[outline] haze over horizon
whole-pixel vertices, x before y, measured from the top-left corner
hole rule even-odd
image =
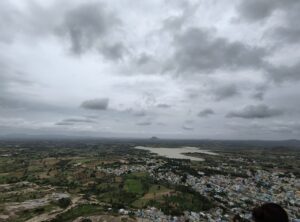
[[[300,1],[296,0],[257,0],[211,1],[183,1],[179,0],[129,1],[68,0],[64,1],[52,0],[34,1],[2,0],[0,6],[0,137],[8,135],[56,135],[102,137],[131,137],[148,138],[155,136],[162,138],[256,139],[271,140],[300,139],[300,28],[298,22],[300,18]]]

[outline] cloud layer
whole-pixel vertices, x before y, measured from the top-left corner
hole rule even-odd
[[[46,135],[61,133],[69,135],[145,137],[235,139],[287,139],[300,137],[300,99],[300,29],[298,23],[300,16],[300,0],[238,0],[229,4],[225,1],[204,1],[200,4],[197,0],[177,1],[140,1],[133,4],[129,0],[119,1],[100,1],[66,0],[63,5],[59,0],[37,1],[0,1],[0,135],[25,133]]]
[[[85,109],[96,110],[106,110],[108,106],[109,100],[108,98],[100,98],[98,99],[87,100],[83,102],[82,101],[81,107]]]
[[[281,110],[270,108],[266,105],[262,105],[249,105],[240,110],[235,111],[231,111],[231,112],[227,114],[227,117],[236,117],[248,119],[261,118],[268,118],[280,115],[283,113]]]

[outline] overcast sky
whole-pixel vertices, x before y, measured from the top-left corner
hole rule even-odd
[[[0,135],[20,134],[41,135],[57,135],[114,137],[144,137],[214,139],[300,139],[300,0],[197,0],[193,1],[173,0],[148,0],[142,1],[124,0],[94,1],[24,0],[0,0]]]

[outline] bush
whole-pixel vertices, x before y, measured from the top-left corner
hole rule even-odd
[[[92,220],[88,218],[84,218],[80,221],[83,222],[92,222]]]
[[[71,199],[69,198],[62,198],[58,200],[58,203],[59,207],[64,208],[68,207],[71,203]]]

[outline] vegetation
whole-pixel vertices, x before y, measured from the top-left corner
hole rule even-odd
[[[132,210],[154,206],[169,215],[182,215],[184,211],[207,211],[223,201],[214,202],[213,198],[207,198],[203,196],[186,186],[177,186],[169,181],[162,179],[158,180],[145,171],[135,171],[117,174],[107,172],[103,172],[99,169],[117,170],[125,166],[129,167],[137,165],[144,166],[152,166],[153,162],[145,162],[145,157],[163,163],[155,169],[154,173],[172,173],[180,178],[180,184],[186,184],[189,175],[199,178],[203,175],[207,176],[214,175],[224,175],[240,179],[245,178],[261,169],[272,172],[275,164],[285,177],[292,173],[299,178],[300,174],[300,156],[298,151],[273,150],[253,148],[248,150],[226,149],[218,149],[222,155],[214,156],[202,154],[189,153],[189,155],[205,158],[205,162],[197,162],[186,160],[169,159],[152,155],[143,150],[131,149],[140,143],[124,142],[69,142],[8,142],[4,143],[0,142],[0,212],[8,215],[7,205],[13,205],[17,202],[21,204],[29,200],[35,200],[40,201],[49,200],[49,205],[39,206],[31,210],[15,207],[15,217],[6,221],[25,221],[38,215],[49,212],[53,209],[60,212],[52,222],[61,221],[72,221],[80,216],[88,216],[107,212],[107,208],[112,208],[109,213],[116,213],[121,208]],[[51,193],[69,193],[72,198],[62,198],[57,202],[51,201]],[[159,147],[164,145],[172,147],[172,143],[161,144],[155,140],[152,145]],[[258,187],[265,189],[269,188],[265,183],[257,183]],[[210,195],[226,196],[226,193],[219,192],[217,193],[211,192]],[[76,203],[76,198],[82,200]],[[207,184],[208,189],[211,184]],[[72,203],[72,207],[68,208]]]
[[[88,216],[98,214],[102,212],[103,212],[103,208],[101,206],[97,205],[88,204],[86,205],[81,205],[71,209],[68,211],[62,214],[61,214],[56,218],[50,221],[53,222],[60,222],[62,221],[67,222],[72,221],[78,217],[81,216]]]
[[[69,198],[62,198],[58,200],[58,203],[59,207],[64,208],[68,207],[71,203],[71,199]]]

